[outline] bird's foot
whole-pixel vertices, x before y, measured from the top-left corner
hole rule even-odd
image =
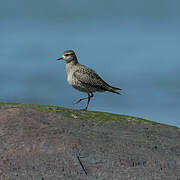
[[[79,99],[72,104],[77,104],[84,99],[81,98]]]
[[[87,111],[87,108],[84,108],[82,109],[79,110],[86,111]]]

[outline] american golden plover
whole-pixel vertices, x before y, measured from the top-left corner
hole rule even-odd
[[[67,79],[69,84],[76,89],[82,92],[84,92],[88,94],[88,97],[82,98],[81,98],[73,104],[76,104],[83,100],[88,99],[87,104],[84,110],[87,110],[90,100],[93,96],[93,93],[96,92],[101,92],[108,91],[113,93],[120,94],[120,93],[115,90],[122,90],[119,88],[113,87],[108,84],[93,70],[85,66],[80,64],[78,61],[74,51],[72,50],[67,50],[66,52],[65,50],[61,58],[56,59],[58,60],[62,60],[66,61],[66,65]]]

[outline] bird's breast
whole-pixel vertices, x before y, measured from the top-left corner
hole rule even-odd
[[[73,84],[72,73],[68,73],[67,80],[70,85],[72,85]]]

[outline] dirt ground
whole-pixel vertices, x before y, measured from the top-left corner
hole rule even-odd
[[[0,180],[91,180],[180,180],[180,129],[176,128],[171,128],[165,125],[146,123],[134,123],[132,117],[132,121],[112,122],[96,122],[91,118],[85,120],[63,117],[62,113],[52,112],[41,112],[35,109],[18,107],[8,107],[0,106]]]

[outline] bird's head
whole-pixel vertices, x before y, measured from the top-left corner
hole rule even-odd
[[[65,63],[68,63],[72,61],[76,61],[77,63],[77,58],[74,51],[72,50],[66,50],[66,52],[65,50],[62,56],[62,57],[56,59],[59,60],[63,60],[67,62]]]

